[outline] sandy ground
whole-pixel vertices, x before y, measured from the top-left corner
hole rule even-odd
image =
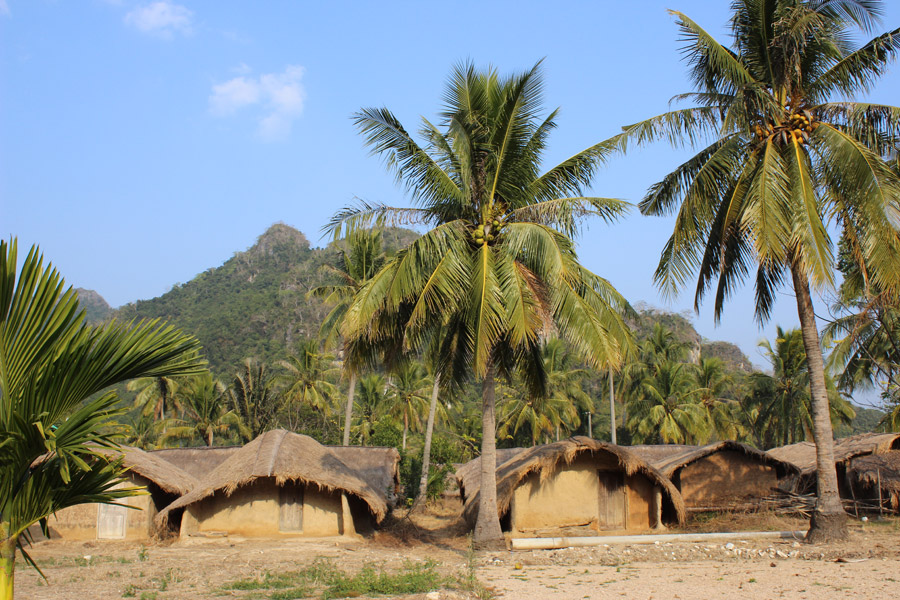
[[[883,600],[900,596],[900,522],[854,524],[850,542],[819,547],[786,540],[742,540],[740,535],[710,543],[677,543],[472,554],[452,515],[440,512],[418,520],[419,529],[406,525],[370,538],[274,539],[203,538],[146,546],[122,542],[66,542],[57,540],[35,544],[31,553],[49,579],[49,585],[19,560],[16,578],[16,599],[141,599],[148,600],[267,597],[258,593],[222,589],[227,583],[264,574],[298,570],[322,556],[349,573],[371,564],[393,570],[407,561],[437,560],[441,572],[449,576],[463,575],[471,563],[479,581],[499,599],[603,599],[607,598],[672,599],[738,598],[742,600],[781,598],[825,600],[847,598]],[[405,597],[424,600],[473,598],[472,594],[454,590]],[[796,526],[802,522],[769,523],[769,525]]]

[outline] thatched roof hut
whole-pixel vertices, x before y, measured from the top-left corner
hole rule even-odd
[[[155,515],[182,495],[190,493],[199,483],[196,478],[164,460],[140,449],[131,447],[122,447],[117,449],[97,448],[97,452],[111,461],[120,461],[125,470],[125,482],[119,485],[144,488],[148,494],[124,498],[116,504],[84,504],[63,509],[51,517],[49,521],[51,536],[74,540],[107,539],[122,539],[145,540],[159,535],[160,531],[154,521]],[[131,510],[124,506],[138,508],[142,510]]]
[[[314,514],[321,516],[318,530],[325,532],[352,531],[351,523],[346,523],[352,508],[363,508],[379,523],[388,511],[386,494],[340,460],[336,454],[310,437],[282,430],[274,430],[265,433],[236,451],[205,477],[193,491],[173,503],[158,515],[159,522],[165,523],[175,511],[187,509],[182,525],[182,533],[187,529],[203,530],[204,524],[253,535],[285,531],[284,519],[301,519],[292,525],[290,531],[309,533],[312,529],[303,524]],[[251,529],[240,527],[251,515],[257,523]]]
[[[756,507],[761,499],[772,494],[780,480],[800,474],[799,469],[791,463],[776,458],[747,444],[727,440],[684,451],[651,463],[679,489],[689,510],[731,510]]]
[[[886,507],[895,511],[900,511],[900,450],[890,450],[884,453],[865,455],[851,459],[847,468],[847,475],[850,480],[854,490],[854,497],[876,503],[879,511]]]
[[[834,455],[836,463],[842,464],[857,457],[872,454],[881,454],[893,450],[900,449],[900,433],[865,433],[834,440]],[[769,450],[768,454],[780,460],[790,462],[799,468],[803,474],[814,472],[816,468],[816,448],[813,442],[801,442]]]
[[[459,490],[459,494],[463,502],[466,502],[467,490],[476,490],[480,487],[481,469],[481,457],[479,456],[458,467],[455,473],[455,477]],[[529,449],[523,448],[515,448],[499,449],[496,450],[496,463],[498,467],[509,460],[517,456]]]
[[[663,520],[683,522],[685,515],[685,507],[681,495],[668,479],[627,448],[579,436],[558,442],[526,449],[503,463],[497,470],[497,495],[499,516],[512,531],[579,524],[602,530],[638,531],[661,525]],[[473,525],[477,517],[480,486],[469,477],[463,516]],[[610,515],[619,522],[609,527],[606,521]]]

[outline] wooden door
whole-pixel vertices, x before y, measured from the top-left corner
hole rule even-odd
[[[624,478],[624,473],[619,471],[599,471],[599,496],[598,500],[599,508],[599,530],[620,530],[626,528],[626,500]]]
[[[126,536],[127,520],[129,509],[123,506],[107,504],[98,504],[98,516],[97,537],[100,539],[124,539]]]
[[[303,487],[298,485],[293,485],[289,484],[279,488],[279,531],[284,532],[302,532],[303,512]]]

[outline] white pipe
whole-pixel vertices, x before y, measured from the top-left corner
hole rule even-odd
[[[649,544],[657,542],[702,542],[726,539],[733,540],[756,539],[792,539],[801,540],[806,536],[804,531],[776,531],[773,532],[698,533],[608,536],[560,537],[538,538],[512,538],[511,543],[511,550],[557,549],[572,547],[595,546],[617,544]]]

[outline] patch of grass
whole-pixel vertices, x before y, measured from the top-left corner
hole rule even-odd
[[[140,597],[140,600],[157,600],[158,596],[158,592],[153,591],[155,592],[143,592]]]
[[[136,596],[136,589],[134,585],[128,584],[123,591],[122,598],[132,598]]]
[[[142,545],[138,551],[137,554],[138,561],[143,562],[149,560],[149,552],[146,547]]]
[[[259,591],[273,592],[266,596],[274,600],[291,600],[308,597],[318,592],[323,600],[352,597],[423,593],[439,589],[449,582],[436,571],[437,563],[428,559],[423,563],[406,562],[400,569],[388,571],[368,565],[355,574],[349,574],[337,568],[330,560],[316,559],[310,566],[300,571],[276,573],[267,571],[251,578],[235,581],[223,586],[222,590]]]

